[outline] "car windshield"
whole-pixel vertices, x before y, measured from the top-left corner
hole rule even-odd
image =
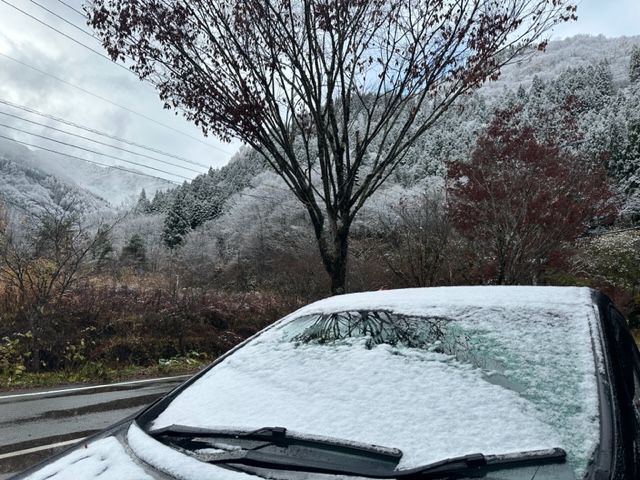
[[[267,426],[282,426],[291,431],[396,448],[404,452],[397,469],[408,469],[449,458],[479,452],[502,454],[560,447],[567,452],[567,461],[577,477],[581,477],[599,441],[598,400],[596,374],[599,355],[594,353],[592,332],[598,328],[588,290],[538,289],[532,299],[530,289],[514,289],[504,296],[478,295],[467,289],[458,289],[439,299],[437,289],[414,299],[409,291],[400,295],[362,294],[357,302],[335,299],[289,316],[222,361],[181,394],[152,422],[151,431],[177,425],[207,428],[255,429]]]

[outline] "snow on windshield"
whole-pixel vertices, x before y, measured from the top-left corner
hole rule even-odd
[[[591,332],[597,326],[589,289],[541,287],[458,287],[376,292],[335,297],[302,308],[224,360],[176,398],[153,423],[153,429],[174,425],[252,430],[268,426],[280,426],[301,434],[311,434],[397,448],[404,452],[399,468],[409,468],[451,457],[478,452],[494,454],[560,447],[568,451],[570,463],[579,476],[584,469],[599,439],[597,390]],[[402,344],[371,344],[370,338],[352,337],[326,343],[292,341],[300,331],[299,318],[308,323],[309,319],[334,312],[378,309],[411,317],[446,318],[449,337],[464,338],[466,347],[457,353],[436,348],[409,348]]]

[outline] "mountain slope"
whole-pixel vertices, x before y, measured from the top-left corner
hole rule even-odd
[[[505,67],[498,81],[485,84],[475,96],[467,101],[464,113],[451,115],[428,133],[415,150],[416,159],[408,159],[406,170],[396,172],[396,180],[405,177],[401,182],[410,184],[426,175],[442,172],[441,159],[457,157],[467,152],[473,139],[473,132],[484,124],[491,109],[503,102],[506,91],[515,92],[520,86],[528,90],[536,77],[543,82],[551,82],[568,69],[585,68],[605,61],[612,74],[614,88],[619,89],[629,85],[629,59],[632,48],[640,45],[640,36],[613,38],[598,36],[579,35],[563,40],[550,42],[545,53],[536,54],[528,59]],[[115,206],[138,196],[143,189],[150,200],[156,192],[175,189],[175,185],[169,182],[117,169],[102,167],[78,160],[41,151],[31,150],[14,142],[0,139],[0,158],[13,163],[14,169],[20,166],[38,170],[59,180],[89,191]],[[201,197],[206,189],[200,188],[200,183],[215,184],[217,190],[227,190],[226,185],[247,185],[247,176],[255,173],[239,162],[234,166],[232,161],[223,171],[204,174],[194,180],[193,188],[199,191],[196,196]],[[28,194],[24,189],[25,179],[14,174],[3,174],[2,192],[9,192],[15,197]],[[36,190],[48,188],[42,183]]]
[[[547,81],[556,78],[567,68],[574,68],[585,67],[604,61],[610,66],[614,83],[618,87],[623,86],[629,83],[629,59],[633,46],[640,46],[640,35],[630,37],[608,38],[603,36],[578,35],[566,39],[549,42],[545,52],[537,53],[528,59],[508,65],[502,69],[502,73],[498,81],[486,83],[480,90],[483,94],[489,96],[502,93],[505,88],[514,90],[521,86],[528,88],[536,76],[542,80]]]
[[[24,180],[20,175],[16,176],[16,169],[25,171],[38,172],[45,176],[51,176],[78,189],[83,190],[115,207],[132,198],[137,198],[142,188],[152,195],[159,190],[165,190],[175,185],[173,183],[143,175],[136,174],[135,172],[100,166],[76,159],[55,154],[40,150],[33,150],[15,142],[0,138],[0,160],[3,160],[2,174],[3,178],[2,193],[9,192],[14,199],[20,196],[18,192],[28,196],[29,191],[24,191],[19,186],[24,184]],[[9,188],[14,180],[18,183],[15,189]],[[26,176],[32,178],[39,176],[35,174]],[[40,184],[40,188],[46,188],[45,184]],[[13,164],[10,168],[6,162]]]

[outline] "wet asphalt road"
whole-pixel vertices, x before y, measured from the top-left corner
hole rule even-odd
[[[70,444],[86,436],[101,430],[136,412],[186,380],[189,376],[180,376],[118,383],[107,385],[68,387],[17,391],[13,392],[0,392],[0,480],[7,478]]]

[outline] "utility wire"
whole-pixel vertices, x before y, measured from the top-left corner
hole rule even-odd
[[[16,127],[0,123],[0,127],[4,127],[16,131],[37,137],[63,145],[70,147],[79,149],[87,152],[114,159],[123,162],[170,175],[187,180],[191,180],[191,178],[159,169],[154,167],[148,166],[107,154],[98,152],[87,148],[65,142],[41,135],[29,132]]]
[[[79,15],[85,19],[86,19],[86,15],[81,11],[70,5],[64,1],[62,0],[58,0],[58,2],[64,5]]]
[[[87,35],[95,40],[99,40],[93,34],[87,31],[60,15],[42,5],[34,0],[29,0],[34,4],[54,16],[86,35]],[[49,27],[52,28],[56,29],[53,27]]]
[[[191,168],[182,166],[154,157],[136,152],[120,147],[93,139],[85,136],[70,132],[51,126],[31,120],[12,114],[6,112],[0,111],[0,115],[4,115],[39,126],[53,130],[64,134],[69,135],[112,148],[146,158],[175,167],[180,168],[200,174],[203,172]]]
[[[120,170],[129,173],[153,178],[180,185],[180,182],[178,182],[149,174],[132,170],[122,167],[104,164],[69,154],[60,152],[40,146],[17,140],[0,134],[0,138],[6,139],[25,146],[35,148],[52,153],[72,158],[111,169]]]
[[[105,137],[115,140],[159,154],[170,157],[204,168],[208,168],[208,166],[194,161],[141,144],[116,136],[109,134],[81,125],[72,122],[49,114],[44,113],[28,107],[10,102],[0,98],[0,103],[11,107],[25,111],[32,114],[51,119],[61,123]]]
[[[67,85],[78,89],[86,93],[141,117],[147,120],[169,129],[173,131],[210,147],[228,155],[233,155],[225,151],[198,138],[162,123],[152,118],[125,107],[87,90],[34,67],[3,53],[0,53],[2,56],[44,75],[48,76]],[[76,40],[43,21],[31,15],[5,0],[0,0],[2,2],[60,34],[105,59],[130,73],[136,74],[123,65],[113,61],[108,57],[86,45]],[[31,0],[34,4],[39,5],[35,2]]]
[[[228,155],[232,155],[232,154],[221,149],[204,141],[167,125],[160,122],[152,118],[121,105],[76,85],[61,79],[57,77],[5,54],[0,52],[0,56],[4,57],[17,63],[63,83],[117,107],[121,108],[129,112],[180,134],[197,141],[209,147],[217,150]],[[0,0],[4,2],[6,0]]]
[[[83,88],[66,81],[62,79],[14,58],[4,53],[0,53],[0,55],[19,64],[23,66],[31,69],[39,73],[54,79],[69,86],[76,88],[86,93],[106,102],[140,116],[156,123],[160,123],[150,118],[136,112],[124,106],[120,105],[105,98],[99,95],[93,93]],[[6,0],[0,0],[4,2]]]
[[[111,63],[125,70],[130,73],[135,74],[125,66],[121,64],[114,62],[112,59],[98,51],[86,45],[43,21],[14,5],[10,3],[6,0],[0,0],[7,5],[11,7],[41,24],[53,30],[59,34],[70,40],[75,43],[107,60]]]

